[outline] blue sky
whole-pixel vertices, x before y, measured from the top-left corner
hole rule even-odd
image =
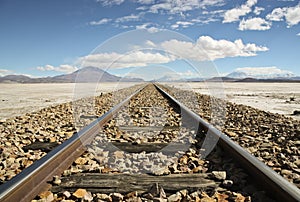
[[[202,72],[200,76],[206,76],[208,70],[213,74],[225,75],[233,71],[245,69],[257,72],[263,72],[288,73],[300,76],[300,6],[299,1],[287,0],[238,0],[234,1],[216,0],[157,0],[53,0],[49,1],[27,0],[0,0],[0,76],[11,74],[24,74],[36,77],[43,76],[49,76],[68,73],[87,65],[97,66],[117,75],[126,76],[134,76],[146,78],[162,76],[166,73],[184,77],[198,77],[200,72],[195,73],[189,62],[198,65]]]

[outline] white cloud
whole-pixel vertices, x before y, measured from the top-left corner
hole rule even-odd
[[[236,57],[241,56],[246,57],[251,56],[255,56],[257,52],[263,51],[267,51],[269,48],[262,46],[258,46],[252,43],[244,44],[241,39],[235,40],[234,42],[226,40],[216,40],[208,36],[200,36],[196,43],[187,42],[183,41],[173,40],[166,41],[161,44],[161,46],[164,50],[168,51],[173,54],[180,58],[190,59],[199,61],[212,60],[229,57]]]
[[[272,66],[270,67],[246,67],[238,68],[234,71],[237,72],[241,72],[246,74],[246,75],[251,77],[251,76],[259,78],[277,77],[287,77],[294,76],[294,74],[290,71],[279,69],[278,67]]]
[[[0,69],[0,76],[3,76],[8,75],[14,73],[10,70],[4,69]]]
[[[175,24],[171,25],[171,28],[174,29],[178,28],[179,26],[183,26],[181,27],[186,28],[194,24],[194,23],[186,21],[177,21]]]
[[[36,68],[37,70],[44,71],[55,71],[59,72],[70,73],[75,71],[79,68],[66,64],[63,64],[57,67],[50,65],[40,66]]]
[[[189,11],[201,8],[205,8],[207,6],[211,6],[221,4],[223,3],[223,0],[201,0],[203,1],[195,0],[188,0],[190,1],[182,0],[175,0],[177,1],[171,0],[164,0],[160,2],[160,3],[152,5],[149,9],[149,11],[153,13],[157,13],[160,11],[166,12],[170,14],[179,14],[183,12]]]
[[[288,25],[288,27],[295,25],[297,25],[300,21],[300,4],[299,4],[294,7],[290,7],[276,8],[269,14],[265,17],[269,20],[274,21],[283,21],[284,17]]]
[[[265,10],[263,7],[255,7],[254,11],[253,12],[254,14],[259,15],[260,15],[261,12]]]
[[[152,0],[137,0],[138,3],[143,4],[152,4],[156,1]]]
[[[160,29],[156,27],[152,27],[154,26],[147,28],[147,31],[151,33],[155,33],[160,31],[162,29]]]
[[[246,15],[252,11],[252,7],[257,3],[257,0],[247,0],[247,2],[239,7],[231,9],[226,11],[224,15],[223,23],[228,23],[232,22],[239,21],[239,18]]]
[[[122,4],[125,0],[97,0],[97,2],[99,2],[104,6],[109,6],[118,5]]]
[[[271,13],[266,16],[266,19],[273,21],[282,21],[286,11],[286,8],[275,8]]]
[[[136,29],[147,29],[147,27],[148,27],[152,24],[148,23],[143,23],[145,24],[138,25],[137,24]]]
[[[81,66],[93,66],[105,69],[106,68],[115,68],[136,67],[141,67],[146,66],[149,64],[161,64],[170,62],[176,59],[173,56],[165,55],[158,53],[153,53],[147,52],[137,51],[127,54],[121,54],[113,52],[114,53],[107,53],[95,54],[86,56],[79,59]]]
[[[239,25],[239,30],[267,30],[271,28],[272,23],[267,21],[264,19],[257,17],[256,18],[252,18],[245,20],[243,18]]]
[[[300,33],[298,33],[297,36],[300,36]]]
[[[151,23],[143,23],[145,24],[138,25],[137,24],[136,29],[144,29],[148,31],[150,33],[155,33],[162,30],[162,29],[156,27],[151,25]]]
[[[93,25],[99,25],[106,24],[112,20],[113,19],[106,18],[104,18],[98,21],[92,21],[88,24]]]
[[[144,11],[148,9],[148,7],[146,6],[139,6],[141,7],[137,7],[136,10],[140,11]]]
[[[177,72],[175,73],[182,77],[186,77],[184,78],[189,77],[193,77],[197,75],[196,73],[191,71],[192,70],[188,70],[185,72]]]
[[[300,4],[296,5],[298,6],[292,7],[287,8],[287,11],[285,15],[286,20],[288,25],[291,26],[298,24],[300,21]]]
[[[170,80],[168,81],[183,79],[197,77],[197,73],[195,72],[190,71],[192,70],[188,70],[184,72],[170,71],[162,73],[162,74],[159,78],[165,77],[165,79]]]
[[[116,21],[117,23],[122,22],[134,21],[138,21],[139,20],[141,16],[140,15],[136,15],[132,14],[130,15],[121,17],[116,19]]]
[[[175,40],[175,39],[159,43],[155,43],[146,39],[145,43],[146,47],[151,48],[155,47],[158,50],[164,51],[165,53],[160,52],[138,51],[132,52],[125,54],[113,52],[109,53],[101,53],[84,56],[78,59],[78,63],[81,66],[95,66],[103,69],[110,68],[142,67],[148,66],[150,64],[165,64],[180,59],[184,59],[200,61],[206,61],[229,57],[245,57],[254,56],[261,51],[267,51],[268,47],[261,46],[251,43],[244,43],[240,38],[234,41],[222,40],[216,40],[208,36],[201,36],[195,43],[184,41]],[[49,69],[54,69],[50,65]],[[149,25],[145,25],[144,28]]]

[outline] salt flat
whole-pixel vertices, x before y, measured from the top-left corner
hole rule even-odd
[[[74,100],[84,96],[99,95],[97,94],[108,92],[135,85],[137,83],[110,83],[90,84],[86,83],[76,84],[72,83],[60,84],[55,83],[49,84],[41,83],[43,84],[0,84],[0,120],[24,114],[28,112],[36,111],[45,107]],[[168,85],[177,87],[183,89],[192,90],[204,94],[217,95],[235,103],[248,105],[269,112],[282,114],[290,117],[294,110],[300,110],[300,83],[215,83],[194,82],[192,83],[168,83]],[[300,120],[300,116],[291,116],[299,120]]]
[[[217,95],[231,102],[251,106],[255,108],[274,113],[277,113],[292,117],[296,119],[300,120],[300,116],[292,116],[293,110],[300,110],[300,83],[236,83],[232,82],[216,83],[190,82],[192,83],[170,83],[169,85],[183,89],[192,90],[199,93],[213,95]]]
[[[94,95],[98,95],[102,92],[103,93],[112,91],[131,86],[137,83],[119,83],[101,83],[97,84],[87,83],[54,83],[24,84],[0,84],[0,120],[24,114],[30,112],[36,111],[45,107],[61,103],[68,102],[81,97]]]

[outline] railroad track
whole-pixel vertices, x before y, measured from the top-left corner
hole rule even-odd
[[[236,194],[234,199],[229,196],[229,200],[236,200],[240,197],[246,198],[237,192],[245,193],[245,187],[250,185],[256,189],[266,191],[268,195],[280,201],[300,201],[300,190],[276,173],[225,135],[175,99],[164,90],[162,86],[150,84],[139,89],[99,118],[67,140],[53,149],[49,153],[0,187],[0,201],[29,201],[41,193],[57,193],[60,199],[69,198],[64,191],[75,193],[71,197],[76,197],[76,189],[83,188],[93,193],[100,193],[94,198],[107,196],[114,200],[119,200],[128,193],[134,193],[134,198],[141,197],[155,199],[184,199],[194,200],[198,197],[209,198],[212,193],[218,193],[213,197],[226,199],[226,193]],[[204,141],[213,142],[219,141],[215,149],[202,147]],[[52,183],[51,192],[43,192]],[[88,201],[93,199],[92,195],[86,196]],[[238,187],[239,183],[244,184],[243,187]],[[105,195],[112,192],[111,196]],[[193,193],[188,196],[187,192]]]

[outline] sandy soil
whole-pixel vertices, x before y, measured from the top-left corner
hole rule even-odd
[[[178,87],[183,89],[192,90],[204,94],[217,95],[223,97],[229,101],[254,107],[262,110],[281,114],[292,117],[296,119],[300,120],[300,116],[294,116],[292,115],[295,110],[300,110],[300,83],[228,83],[203,83],[172,83],[168,85]]]
[[[109,92],[134,85],[137,83],[111,83],[89,84],[85,83],[79,84],[70,83],[62,84],[46,84],[0,84],[0,120],[24,114],[30,112],[36,111],[45,107],[57,104],[71,101],[78,98],[87,96],[98,95],[101,93]]]

